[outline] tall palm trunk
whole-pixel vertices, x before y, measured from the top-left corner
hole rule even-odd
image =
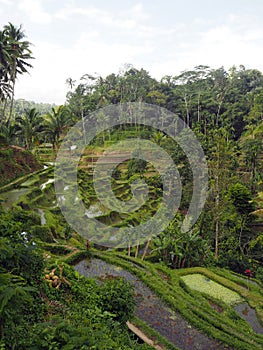
[[[10,105],[9,112],[6,122],[7,126],[11,125],[10,124],[13,110],[14,101],[15,87],[16,74],[14,74],[12,81],[12,87],[11,100]],[[16,69],[16,64],[15,66],[15,71]]]
[[[9,116],[10,112],[7,117],[6,114],[6,112],[8,104],[8,102],[10,99],[10,95],[6,96],[4,103],[2,115],[2,121],[1,125],[4,122],[6,122],[7,125],[9,125]],[[12,79],[9,79],[8,82],[8,92],[12,91],[11,96],[12,99],[12,95],[14,99],[14,78],[12,73]]]
[[[0,126],[1,125],[6,121],[6,116],[5,116],[7,105],[8,100],[7,97],[6,97],[4,101],[3,109],[2,114],[2,118],[0,122]]]
[[[214,254],[215,259],[218,259],[219,247],[219,222],[220,217],[219,213],[220,205],[220,191],[219,184],[220,160],[220,147],[219,142],[218,140],[217,147],[217,155],[216,170],[215,189],[215,256]]]

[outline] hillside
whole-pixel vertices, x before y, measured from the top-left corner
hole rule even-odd
[[[17,178],[38,170],[40,170],[43,166],[36,159],[32,153],[20,147],[14,146],[8,146],[0,148],[0,186],[2,186]]]

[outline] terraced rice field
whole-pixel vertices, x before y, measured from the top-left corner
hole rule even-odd
[[[243,299],[239,294],[213,281],[207,277],[201,274],[191,274],[181,277],[181,279],[185,282],[187,286],[202,293],[206,294],[214,298],[221,300],[226,303],[230,305],[240,303]]]
[[[120,267],[109,264],[99,259],[93,259],[89,262],[83,261],[75,265],[75,269],[87,277],[97,277],[100,279],[106,278],[110,276],[119,276],[123,277],[134,285],[136,304],[137,305],[135,315],[145,322],[180,349],[188,350],[197,349],[203,350],[210,349],[226,349],[225,346],[208,337],[202,333],[185,321],[179,313],[172,310],[155,294],[147,287],[134,275]]]
[[[248,297],[248,290],[246,286],[246,282],[228,273],[229,280],[224,276],[224,272],[218,271],[218,275],[210,270],[201,268],[170,270],[158,264],[153,264],[112,251],[93,252],[95,258],[88,262],[83,261],[76,266],[77,270],[86,276],[101,279],[113,276],[121,276],[132,282],[135,288],[136,304],[136,316],[169,341],[172,347],[166,349],[228,349],[255,350],[263,348],[263,328],[257,318],[255,310],[242,302],[240,310],[233,307],[232,302],[239,302]],[[224,299],[218,299],[204,292],[199,293],[188,287],[181,277],[199,273],[202,277],[212,275],[206,283],[212,285],[215,289],[220,285],[221,295],[224,291]],[[257,307],[262,307],[263,303],[262,292],[259,286],[253,286],[248,300],[253,304],[256,300]],[[243,314],[246,305],[247,315]],[[230,288],[226,288],[227,282]]]

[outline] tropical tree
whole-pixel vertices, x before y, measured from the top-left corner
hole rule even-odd
[[[248,243],[247,242],[249,241],[248,237],[243,237],[245,230],[249,234],[249,223],[252,223],[253,217],[251,214],[255,209],[254,205],[252,201],[252,195],[250,190],[245,186],[240,183],[237,183],[230,186],[229,191],[229,197],[237,212],[239,217],[239,222],[240,220],[239,226],[236,222],[236,228],[239,229],[238,235],[239,247],[240,251],[244,254],[244,249]]]
[[[11,91],[10,87],[8,83],[9,78],[8,75],[8,61],[10,60],[10,56],[8,48],[8,43],[7,36],[4,31],[0,31],[0,101],[3,102],[8,99],[11,95],[10,96]]]
[[[202,237],[198,228],[196,227],[190,231],[186,233],[182,233],[180,229],[180,223],[176,222],[171,224],[168,228],[153,239],[153,248],[154,248],[152,252],[156,252],[161,261],[162,261],[173,268],[183,268],[188,267],[199,266],[207,259],[211,259],[211,247],[208,240]]]
[[[15,119],[18,123],[18,127],[25,143],[26,147],[26,149],[30,150],[35,142],[37,141],[38,133],[40,126],[40,119],[39,112],[34,108],[31,109],[26,111],[22,116],[22,117]]]
[[[263,142],[263,92],[261,91],[255,95],[253,99],[253,105],[251,109],[249,114],[246,119],[247,124],[245,130],[241,136],[239,141],[242,151],[243,151],[241,156],[244,164],[244,169],[250,173],[250,189],[254,194],[257,188],[257,184],[263,181],[262,173],[263,169],[262,164]]]
[[[9,124],[4,123],[1,125],[0,126],[0,145],[8,145],[13,144],[16,138],[18,130],[18,126],[17,125],[14,121]]]
[[[70,87],[71,91],[75,85],[76,82],[77,81],[72,78],[70,77],[66,79],[66,84]]]
[[[67,107],[63,105],[58,106],[60,107],[52,108],[51,112],[43,116],[44,120],[43,121],[43,127],[42,129],[44,133],[48,136],[52,144],[54,150],[58,149],[59,142],[61,137],[63,133],[65,133],[70,126],[74,120],[73,115],[72,115]]]
[[[25,34],[22,29],[22,25],[16,27],[10,22],[4,26],[3,30],[0,35],[0,68],[3,75],[1,81],[1,97],[4,102],[3,114],[3,118],[5,118],[5,113],[8,99],[10,102],[10,107],[9,112],[6,118],[7,123],[10,123],[13,108],[15,89],[15,85],[18,75],[26,73],[29,71],[27,69],[33,66],[27,61],[33,58],[30,48],[31,43],[23,39],[25,38]]]
[[[210,136],[211,138],[209,148],[210,153],[208,162],[210,177],[210,188],[209,197],[207,203],[208,207],[212,208],[213,214],[213,224],[215,248],[215,259],[218,259],[219,252],[220,232],[222,232],[222,228],[220,226],[222,222],[222,216],[228,200],[225,194],[225,192],[229,185],[235,181],[235,172],[233,171],[237,165],[234,156],[234,144],[229,138],[229,134],[227,130],[221,128],[214,131]]]

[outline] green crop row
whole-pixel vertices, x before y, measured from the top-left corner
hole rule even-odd
[[[137,276],[162,300],[173,310],[179,312],[188,322],[208,336],[237,349],[243,350],[258,349],[262,347],[263,343],[263,336],[254,332],[248,324],[228,305],[219,301],[216,303],[222,307],[223,312],[219,313],[213,309],[210,303],[213,298],[207,298],[201,293],[192,290],[185,285],[179,277],[191,273],[199,273],[203,274],[212,280],[225,286],[238,293],[248,301],[258,300],[258,295],[248,291],[243,287],[238,285],[233,281],[227,279],[207,269],[201,268],[178,270],[170,270],[166,267],[160,264],[152,264],[148,262],[143,262],[132,257],[125,256],[120,253],[108,252],[99,253],[95,251],[94,256],[102,259],[112,264],[118,265]]]

